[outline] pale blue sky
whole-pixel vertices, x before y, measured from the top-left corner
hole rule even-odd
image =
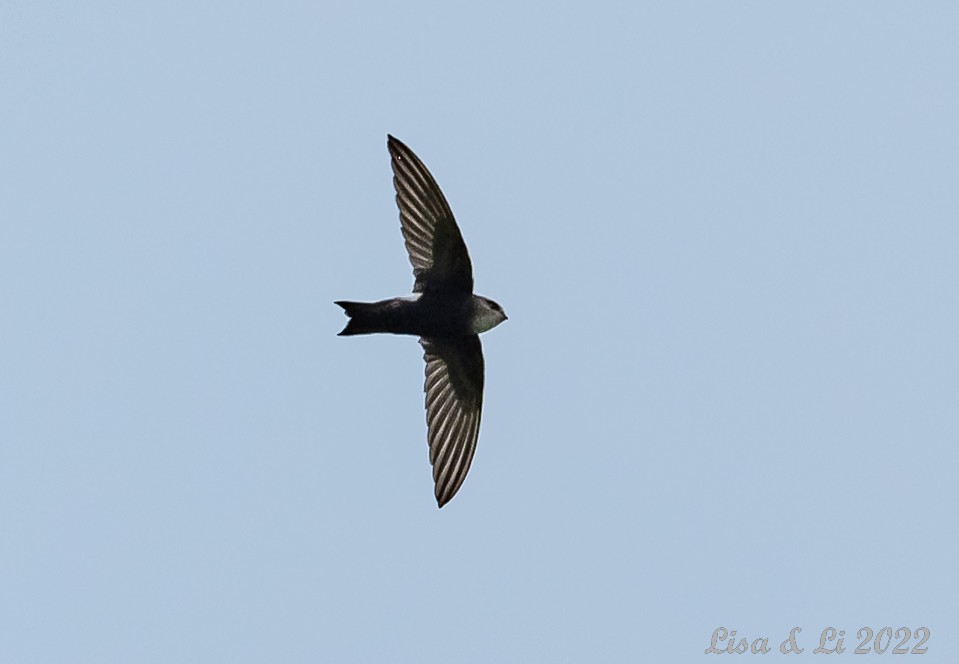
[[[0,6],[0,662],[699,662],[717,626],[778,645],[796,625],[808,660],[824,627],[846,629],[849,659],[859,627],[930,627],[926,663],[956,661],[959,619],[956,522],[959,421],[959,6],[951,2],[443,3],[13,2]],[[473,258],[477,291],[501,302],[511,319],[484,336],[488,384],[479,449],[464,488],[444,510],[436,510],[427,458],[421,349],[412,337],[337,338],[345,319],[333,299],[376,299],[408,293],[413,281],[399,230],[385,140],[388,131],[409,144],[432,170],[452,205]]]

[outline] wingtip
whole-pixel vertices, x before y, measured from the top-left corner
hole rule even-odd
[[[397,157],[405,152],[410,152],[409,148],[401,140],[390,134],[387,134],[387,145],[388,149],[393,156]]]
[[[439,494],[434,493],[434,496],[437,502],[437,507],[441,509],[452,501],[452,500],[456,495],[458,491],[458,488],[450,493],[448,487],[445,491]]]

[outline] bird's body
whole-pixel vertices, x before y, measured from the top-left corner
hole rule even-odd
[[[387,333],[419,336],[426,363],[425,387],[429,446],[437,501],[440,508],[453,497],[464,481],[472,460],[479,432],[484,378],[484,360],[478,335],[506,320],[506,315],[498,304],[487,298],[474,294],[471,262],[465,244],[444,196],[425,166],[403,143],[389,135],[388,146],[392,160],[397,203],[400,211],[401,227],[414,272],[414,294],[370,303],[337,301],[350,319],[340,336]]]
[[[460,337],[484,332],[498,324],[496,309],[491,306],[486,298],[471,294],[468,298],[457,295],[422,293],[407,297],[397,297],[371,303],[340,301],[335,302],[350,316],[350,320],[339,336],[380,333],[412,335],[423,337]]]

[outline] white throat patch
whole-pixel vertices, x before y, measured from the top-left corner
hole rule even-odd
[[[495,309],[487,303],[484,299],[474,296],[473,301],[473,310],[470,321],[470,326],[473,333],[479,334],[489,330],[506,320],[505,314],[501,311]]]

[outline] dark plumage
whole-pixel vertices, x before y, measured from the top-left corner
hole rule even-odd
[[[474,454],[480,426],[484,378],[484,362],[479,335],[507,319],[501,307],[490,299],[474,294],[471,262],[462,236],[443,194],[425,166],[408,147],[391,136],[387,136],[402,231],[414,274],[413,296],[394,298],[371,303],[337,301],[350,318],[340,336],[380,333],[419,335],[426,363],[425,390],[430,458],[433,467],[434,493],[440,508],[457,493],[465,478]]]

